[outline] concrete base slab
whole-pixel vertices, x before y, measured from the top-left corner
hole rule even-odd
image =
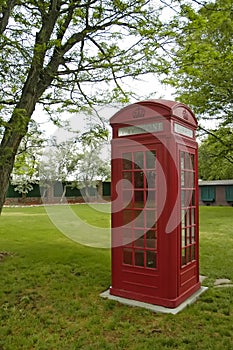
[[[116,296],[110,294],[110,290],[109,289],[104,292],[100,294],[101,297],[120,302],[121,303],[126,305],[139,307],[147,309],[157,313],[165,313],[176,314],[184,309],[184,308],[193,303],[198,299],[200,295],[204,293],[208,288],[203,286],[201,288],[177,307],[175,308],[168,308],[161,306],[142,302],[134,300]]]
[[[199,278],[201,285],[202,283],[207,277],[208,276],[203,275],[199,275]]]

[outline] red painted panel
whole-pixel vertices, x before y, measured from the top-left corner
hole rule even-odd
[[[193,279],[193,277],[196,277],[197,268],[196,263],[191,264],[193,265],[188,266],[181,271],[181,275],[180,284],[182,286],[186,283],[191,279]]]

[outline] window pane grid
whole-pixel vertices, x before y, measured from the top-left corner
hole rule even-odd
[[[123,225],[127,226],[128,229],[123,229],[123,264],[133,266],[144,268],[153,269],[157,268],[157,244],[156,221],[156,155],[155,151],[150,151],[140,152],[132,152],[124,153],[122,157],[122,178],[131,182],[131,188],[127,188],[127,181],[123,187],[123,203],[124,207],[122,216],[123,218]]]
[[[146,250],[142,249],[127,247],[123,247],[123,264],[133,266],[144,268],[154,269],[157,268],[157,253],[155,250],[151,250],[147,249]]]
[[[181,267],[195,260],[196,231],[195,212],[196,208],[195,183],[194,158],[194,155],[188,152],[180,151],[180,171],[181,199],[181,261]]]

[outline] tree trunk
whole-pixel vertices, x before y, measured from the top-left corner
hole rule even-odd
[[[17,152],[18,147],[23,136],[22,134],[12,132],[8,137],[4,137],[0,146],[0,215],[4,204],[8,187],[9,183],[10,175],[12,171],[16,154]]]
[[[34,96],[29,92],[25,92],[20,101],[14,110],[10,119],[6,126],[3,138],[0,145],[0,214],[1,214],[5,199],[9,183],[10,176],[14,165],[15,156],[16,156],[18,148],[22,139],[26,134],[28,129],[28,125],[36,105],[36,100]]]
[[[9,180],[9,171],[2,166],[0,166],[0,190],[1,188],[0,195],[0,214],[1,214],[3,206],[5,201],[6,193],[8,188]]]
[[[0,214],[1,216],[2,209],[5,201],[7,190],[8,190],[9,182],[10,175],[13,168],[15,156],[15,154],[13,151],[12,154],[7,157],[7,162],[4,165],[4,161],[6,158],[6,157],[1,155],[4,151],[4,149],[1,149],[0,154]]]
[[[63,203],[64,198],[66,194],[67,186],[66,184],[63,189],[63,191],[60,201],[60,203]]]

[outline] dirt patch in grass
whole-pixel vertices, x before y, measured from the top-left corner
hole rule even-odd
[[[12,252],[0,251],[0,262],[4,260],[5,258],[9,256],[13,256],[14,254]]]

